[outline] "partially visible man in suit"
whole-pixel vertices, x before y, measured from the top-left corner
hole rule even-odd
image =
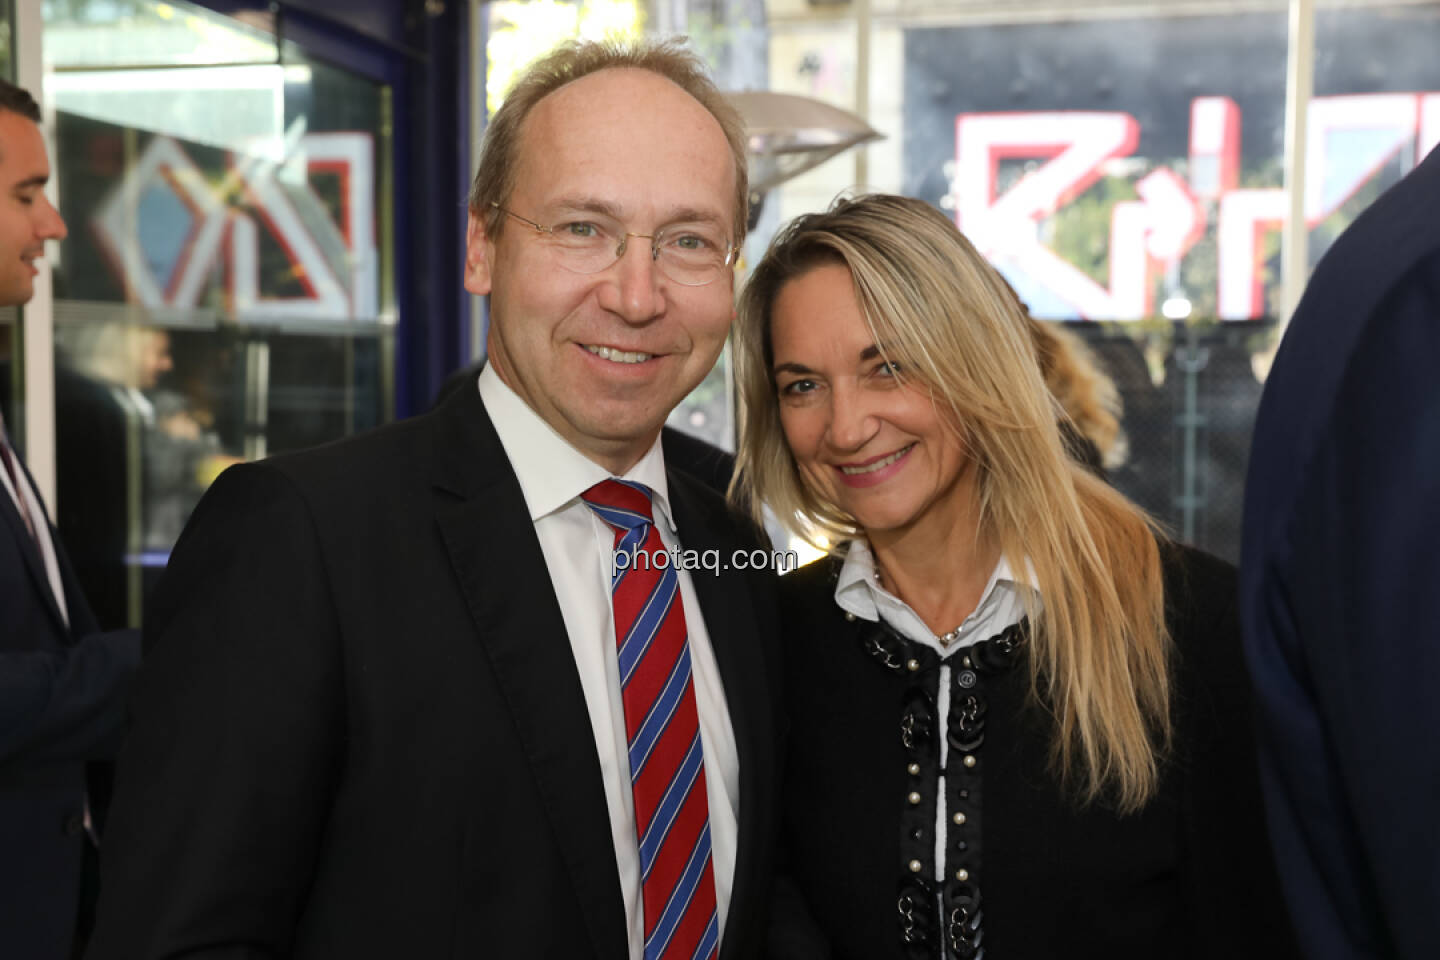
[[[118,776],[92,960],[167,958],[586,958],[630,960],[755,957],[761,950],[775,814],[778,697],[773,583],[768,572],[661,571],[656,552],[681,548],[727,559],[757,540],[712,491],[666,464],[657,439],[667,414],[716,362],[732,316],[733,261],[746,225],[746,159],[740,121],[691,56],[672,44],[622,48],[585,44],[557,50],[524,75],[489,125],[471,198],[465,288],[490,297],[489,364],[482,375],[426,416],[313,451],[231,469],[197,508],[147,613],[147,659]]]
[[[1440,388],[1440,152],[1439,148],[1353,222],[1320,262],[1281,345],[1264,392],[1255,429],[1245,508],[1241,588],[1247,653],[1258,697],[1262,762],[1273,841],[1293,918],[1307,958],[1440,958],[1440,605]]]
[[[86,804],[87,762],[112,759],[121,738],[125,700],[139,658],[140,638],[133,631],[101,635],[30,476],[11,445],[0,416],[0,656],[0,956],[42,960],[67,960],[78,928],[89,926],[82,914],[82,887],[93,887],[94,835]],[[65,226],[43,190],[50,173],[36,102],[26,91],[0,79],[0,307],[28,303],[45,241],[65,237]]]

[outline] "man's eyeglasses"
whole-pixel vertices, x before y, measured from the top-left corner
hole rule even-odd
[[[650,241],[651,259],[668,278],[682,285],[701,286],[712,282],[734,263],[738,251],[722,231],[712,224],[693,223],[668,226],[653,235],[625,231],[621,224],[598,215],[574,216],[549,226],[528,219],[492,202],[492,207],[530,227],[551,250],[560,265],[578,274],[589,275],[608,269],[625,254],[629,239],[633,237]]]

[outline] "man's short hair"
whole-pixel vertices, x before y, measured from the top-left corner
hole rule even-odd
[[[735,174],[734,243],[739,244],[746,233],[748,209],[748,174],[744,125],[740,115],[709,78],[703,62],[677,39],[633,43],[575,41],[562,45],[531,65],[513,86],[486,129],[476,173],[468,199],[470,213],[483,219],[487,235],[497,238],[506,219],[492,204],[505,205],[514,188],[520,139],[525,119],[541,99],[571,82],[608,68],[645,69],[673,82],[700,103],[718,122],[731,149]]]
[[[41,123],[41,112],[38,104],[28,91],[6,80],[0,79],[0,111],[14,113],[26,118],[37,124]]]

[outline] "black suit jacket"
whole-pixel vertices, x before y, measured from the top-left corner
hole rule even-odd
[[[961,724],[950,723],[951,755],[971,753],[978,762],[949,786],[968,791],[946,810],[971,810],[965,824],[947,826],[948,864],[969,865],[978,884],[985,954],[1006,960],[1236,958],[1286,960],[1295,954],[1267,843],[1251,733],[1248,691],[1241,663],[1232,566],[1187,547],[1164,548],[1167,619],[1176,650],[1173,688],[1175,743],[1156,794],[1140,812],[1121,817],[1104,801],[1083,809],[1059,784],[1049,764],[1053,721],[1031,698],[1023,645],[1016,660],[984,656],[967,680],[957,659],[951,658],[951,708],[973,693],[980,699],[980,745],[962,747]],[[938,660],[925,648],[900,649],[880,625],[846,616],[833,600],[840,560],[829,557],[781,580],[790,749],[786,763],[782,835],[789,868],[802,909],[777,909],[770,956],[778,960],[936,960],[942,938],[932,909],[912,909],[916,933],[929,932],[931,947],[905,948],[899,904],[912,857],[923,861],[921,875],[933,876],[935,770],[910,773],[901,717],[925,698],[938,710]],[[933,743],[934,722],[921,719],[909,728],[915,741]],[[869,645],[873,637],[892,650],[889,670]]]
[[[1277,355],[1257,415],[1246,497],[1242,562],[1242,611],[1261,724],[1261,755],[1273,832],[1286,891],[1307,956],[1318,958],[1440,957],[1440,616],[1435,603],[1440,574],[1440,159],[1440,148],[1359,217],[1320,261]]]
[[[148,613],[146,664],[120,769],[105,852],[94,960],[172,957],[419,958],[626,958],[625,915],[593,734],[561,613],[521,491],[477,391],[460,391],[430,414],[318,450],[231,469],[208,492],[178,545]],[[778,676],[773,588],[768,575],[731,572],[693,578],[720,669],[740,756],[739,838],[732,904],[721,947],[726,960],[754,956],[765,919],[771,852]],[[730,551],[750,542],[718,497],[673,471],[669,493],[684,547]]]
[[[133,632],[101,635],[58,538],[50,527],[70,619],[67,626],[48,583],[41,556],[10,497],[0,488],[0,956],[42,960],[68,959],[77,923],[81,884],[87,762],[113,758],[123,730],[124,700],[139,657],[139,636]]]

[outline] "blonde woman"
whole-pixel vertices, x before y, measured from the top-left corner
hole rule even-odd
[[[781,886],[804,910],[776,909],[775,957],[1060,959],[1287,956],[1294,952],[1269,859],[1250,738],[1250,713],[1239,655],[1232,567],[1159,536],[1139,510],[1066,455],[1024,313],[997,274],[944,216],[920,201],[867,195],[789,224],[757,267],[739,305],[738,360],[745,408],[736,497],[766,504],[832,550],[830,556],[783,580],[790,737],[783,834],[791,874]]]

